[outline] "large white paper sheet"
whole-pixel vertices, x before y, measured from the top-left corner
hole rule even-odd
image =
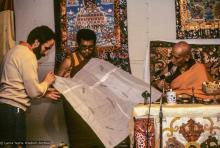
[[[127,137],[129,133],[128,128],[128,123],[131,116],[132,109],[135,105],[139,103],[143,103],[144,99],[141,95],[144,91],[150,89],[148,84],[141,80],[136,78],[130,74],[116,67],[110,63],[103,60],[94,58],[90,60],[88,64],[83,67],[73,78],[67,78],[57,77],[54,87],[64,95],[67,100],[71,105],[88,124],[93,130],[107,148],[114,147]],[[160,97],[160,93],[156,89],[152,89],[152,97],[153,101]]]

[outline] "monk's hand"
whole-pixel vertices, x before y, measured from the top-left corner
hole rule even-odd
[[[157,80],[156,83],[157,87],[162,90],[164,90],[162,89],[166,90],[170,89],[170,87],[169,83],[165,82],[165,80]]]
[[[45,97],[53,100],[58,100],[60,97],[60,93],[54,88],[48,88],[47,93],[46,91]]]

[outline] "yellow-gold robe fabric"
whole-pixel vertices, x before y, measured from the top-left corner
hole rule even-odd
[[[15,36],[14,21],[13,0],[4,0],[0,1],[0,34],[1,34],[0,41],[0,62],[2,61],[3,57],[9,49],[13,48],[15,44]]]

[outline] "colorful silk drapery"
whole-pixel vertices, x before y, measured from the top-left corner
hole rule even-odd
[[[0,42],[0,61],[2,61],[2,59],[6,52],[15,45],[14,20],[14,13],[13,0],[1,0],[0,3],[0,35],[1,33]]]
[[[177,104],[175,105],[163,104],[163,108],[162,133],[163,138],[160,139],[160,124],[159,120],[160,106],[159,104],[152,104],[150,112],[150,119],[148,119],[149,105],[144,105],[140,104],[134,107],[133,112],[134,126],[129,128],[134,128],[134,133],[131,133],[131,138],[135,140],[131,145],[134,145],[139,148],[144,148],[149,147],[160,148],[160,141],[161,139],[163,144],[163,148],[177,147],[180,148],[188,148],[192,147],[199,148],[209,148],[213,147],[217,148],[220,147],[220,130],[219,117],[220,105],[213,105],[191,104]],[[148,146],[146,146],[147,140],[148,138]]]

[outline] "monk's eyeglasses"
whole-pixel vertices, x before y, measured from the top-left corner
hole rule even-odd
[[[94,45],[88,46],[81,45],[79,46],[80,50],[94,50],[95,48],[95,46]]]

